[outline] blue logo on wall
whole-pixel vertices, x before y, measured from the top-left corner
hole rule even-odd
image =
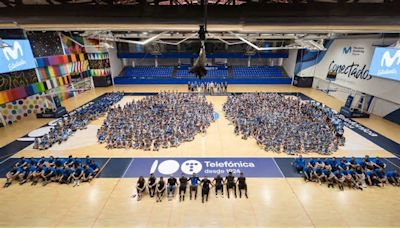
[[[35,68],[36,66],[34,57],[28,40],[2,40],[6,47],[0,48],[0,73],[12,72]]]
[[[349,47],[344,47],[343,50],[343,54],[350,54],[352,51],[352,47],[351,46]]]
[[[400,49],[394,48],[375,48],[375,51],[372,60],[370,70],[370,74],[376,76],[389,79],[396,80],[400,80]]]

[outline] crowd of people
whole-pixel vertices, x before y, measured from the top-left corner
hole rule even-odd
[[[60,144],[65,141],[78,130],[86,129],[89,122],[98,118],[103,115],[108,111],[109,107],[117,102],[122,99],[124,93],[118,92],[104,95],[103,97],[82,107],[77,109],[73,112],[69,113],[66,117],[61,118],[54,127],[52,127],[48,133],[41,137],[35,138],[33,148],[36,149],[43,150],[47,149],[51,147],[55,144]]]
[[[21,157],[6,174],[6,182],[4,185],[5,188],[10,186],[13,181],[18,181],[20,185],[31,182],[31,185],[35,185],[41,182],[43,186],[44,186],[51,182],[56,182],[60,184],[69,184],[73,183],[73,187],[80,185],[80,182],[89,182],[94,179],[100,170],[99,165],[87,155],[85,159],[73,158],[71,155],[67,158],[55,158],[51,156],[48,158],[43,157],[39,158],[29,158]]]
[[[316,152],[322,154],[329,154],[337,150],[339,146],[344,145],[345,141],[342,121],[327,107],[319,103],[304,101],[298,98],[286,97],[276,93],[247,93],[238,95],[230,95],[223,108],[227,118],[233,123],[235,135],[242,135],[243,140],[251,137],[255,138],[258,144],[267,151],[280,152],[285,152],[289,154],[299,153]]]
[[[295,159],[292,164],[297,171],[303,175],[306,181],[321,183],[327,183],[329,187],[335,188],[333,187],[338,184],[339,189],[343,191],[346,184],[351,188],[354,188],[362,190],[368,186],[378,186],[382,187],[386,184],[389,183],[395,186],[400,186],[400,176],[398,170],[388,170],[384,161],[380,157],[372,158],[367,155],[361,159],[356,159],[355,157],[349,158],[344,157],[340,159],[332,158],[317,158],[305,159],[301,156]]]
[[[162,92],[153,96],[148,96],[138,101],[134,101],[127,103],[124,107],[118,106],[110,109],[106,118],[103,124],[97,133],[98,141],[107,144],[107,148],[129,148],[158,151],[161,148],[176,147],[185,142],[194,140],[195,135],[199,133],[205,133],[207,128],[213,120],[213,105],[205,99],[205,97],[194,94],[173,92]]]
[[[194,173],[188,179],[184,174],[178,179],[171,175],[166,182],[162,176],[157,180],[154,174],[151,174],[146,184],[144,177],[140,176],[136,184],[137,196],[137,201],[141,200],[147,188],[148,193],[151,198],[156,197],[156,202],[161,202],[164,197],[166,192],[168,199],[172,200],[174,197],[176,189],[179,189],[179,202],[184,201],[188,185],[189,187],[189,194],[190,200],[197,199],[198,188],[201,188],[202,203],[207,202],[208,200],[210,189],[215,186],[215,195],[217,199],[219,191],[223,199],[224,194],[224,185],[226,188],[226,193],[228,198],[230,198],[230,191],[234,193],[235,198],[237,198],[237,189],[238,189],[240,199],[242,196],[242,192],[244,192],[244,196],[248,199],[246,178],[242,172],[239,177],[235,178],[231,172],[224,178],[218,175],[212,180],[207,177],[201,179]],[[132,196],[136,198],[136,195]]]
[[[226,93],[228,88],[228,83],[226,82],[219,82],[221,83],[215,82],[199,82],[195,81],[193,82],[188,82],[188,91],[191,92],[195,92],[209,94],[213,95],[214,94],[219,94]]]

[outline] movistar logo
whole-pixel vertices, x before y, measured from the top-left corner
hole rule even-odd
[[[396,62],[396,65],[400,65],[400,50],[397,50],[393,56],[392,57],[389,51],[385,51],[382,57],[381,61],[381,65],[382,67],[386,66],[387,67],[392,67]]]
[[[343,48],[343,52],[344,54],[348,54],[352,52],[352,47],[351,46],[349,47],[345,47]]]
[[[14,45],[13,43],[12,47],[7,47],[3,48],[3,53],[8,62],[11,59],[16,60],[21,56],[23,56],[23,51],[21,46],[19,42],[15,41],[14,40]]]

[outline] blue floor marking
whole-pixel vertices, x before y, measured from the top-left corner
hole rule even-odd
[[[108,178],[121,178],[131,161],[131,158],[112,158],[108,163],[107,165],[100,174],[99,177]]]
[[[297,172],[291,164],[294,160],[294,158],[274,158],[277,164],[280,168],[282,172],[285,177],[301,177],[301,174],[297,173]]]
[[[10,158],[10,159],[6,161],[0,165],[0,178],[1,178],[5,177],[6,173],[10,171],[13,166],[18,160],[17,158]]]

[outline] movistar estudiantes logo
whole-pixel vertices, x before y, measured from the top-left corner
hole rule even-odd
[[[395,52],[393,56],[391,55],[389,51],[385,51],[381,59],[381,66],[384,67],[392,67],[394,64],[399,65],[400,65],[400,50],[399,50]]]
[[[352,52],[352,47],[351,46],[349,47],[345,47],[343,48],[343,52],[344,54],[348,54]]]
[[[7,47],[3,48],[3,53],[8,62],[9,61],[12,60],[10,59],[16,60],[20,57],[24,56],[23,55],[23,50],[19,42],[15,41],[11,47]]]

